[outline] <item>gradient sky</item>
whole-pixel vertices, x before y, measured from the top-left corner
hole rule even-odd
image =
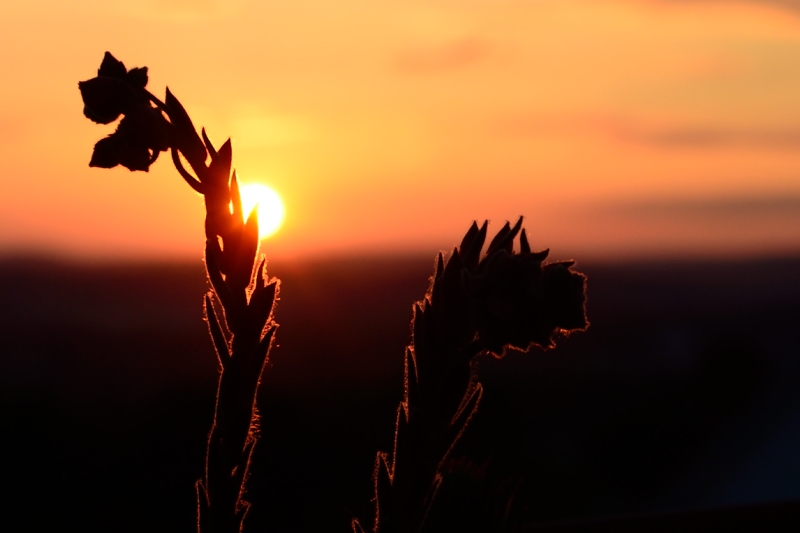
[[[490,219],[495,225],[525,214],[533,246],[551,248],[555,257],[622,258],[653,255],[746,255],[800,251],[800,2],[592,0],[260,1],[175,0],[138,2],[33,0],[0,3],[0,154],[5,168],[0,183],[0,253],[35,250],[84,257],[201,257],[203,204],[162,157],[148,173],[88,168],[92,145],[114,128],[94,124],[82,117],[77,81],[93,77],[106,49],[128,65],[150,67],[150,90],[160,96],[168,86],[217,143],[233,138],[235,166],[243,182],[263,182],[279,191],[288,209],[284,227],[262,250],[274,257],[335,253],[447,249],[457,242],[473,219]]]

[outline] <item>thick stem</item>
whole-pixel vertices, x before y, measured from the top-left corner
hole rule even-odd
[[[214,419],[208,442],[205,481],[198,486],[198,531],[202,533],[240,533],[249,505],[244,498],[251,457],[257,438],[256,397],[262,371],[266,363],[275,328],[269,328],[262,337],[261,332],[246,327],[246,323],[228,320],[234,324],[229,358],[220,357],[221,365]],[[254,312],[254,307],[245,309]]]

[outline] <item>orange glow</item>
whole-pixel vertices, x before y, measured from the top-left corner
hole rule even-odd
[[[148,174],[87,168],[93,144],[114,128],[92,124],[82,116],[77,81],[92,78],[106,49],[130,66],[150,67],[150,91],[161,96],[167,84],[217,145],[232,137],[236,170],[243,176],[269,176],[291,216],[263,248],[270,257],[372,251],[434,250],[452,246],[473,219],[489,218],[496,224],[523,214],[536,245],[581,257],[697,253],[728,254],[800,251],[800,207],[715,209],[714,205],[768,205],[777,198],[800,199],[800,11],[789,2],[600,0],[378,2],[303,0],[281,3],[209,0],[202,2],[145,0],[135,4],[34,0],[0,5],[0,55],[7,81],[0,86],[0,253],[27,248],[85,256],[196,257],[203,252],[203,206],[163,156]],[[647,210],[649,205],[694,205],[691,217],[679,208]]]

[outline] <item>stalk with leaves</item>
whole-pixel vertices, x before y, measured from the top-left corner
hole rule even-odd
[[[204,478],[197,481],[197,528],[201,533],[239,533],[250,505],[244,498],[252,453],[258,438],[256,395],[277,326],[272,317],[280,282],[267,276],[265,258],[259,259],[258,221],[255,209],[245,220],[235,171],[231,171],[232,151],[230,138],[216,150],[203,129],[201,138],[184,108],[168,89],[163,102],[146,89],[148,78],[147,67],[128,69],[107,51],[95,78],[79,83],[86,117],[99,124],[108,124],[122,117],[114,133],[97,142],[90,162],[92,167],[109,168],[121,165],[132,171],[147,171],[162,151],[170,151],[175,168],[191,187],[204,197],[206,210],[205,229],[205,263],[211,290],[205,295],[204,309],[210,335],[219,360],[219,381],[213,423],[209,433]],[[192,170],[185,169],[183,159]]]
[[[478,354],[489,352],[500,358],[506,349],[528,350],[532,345],[552,348],[554,335],[585,329],[588,324],[585,315],[585,276],[571,269],[573,261],[543,264],[550,250],[532,253],[521,218],[512,228],[508,222],[491,241],[482,259],[481,254],[487,235],[487,222],[479,228],[475,222],[445,264],[443,254],[439,254],[429,290],[423,300],[415,304],[412,322],[412,341],[405,353],[405,394],[398,408],[393,453],[378,452],[374,473],[375,495],[375,515],[373,529],[375,533],[409,533],[421,531],[442,479],[441,468],[478,407],[483,389],[471,365]],[[353,520],[353,530],[357,533],[365,531],[358,520]],[[520,252],[514,252],[514,242],[519,234]]]

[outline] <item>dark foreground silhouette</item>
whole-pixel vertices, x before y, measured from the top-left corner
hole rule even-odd
[[[584,334],[560,341],[559,350],[481,359],[479,365],[484,391],[481,407],[448,461],[448,474],[429,517],[431,530],[526,531],[539,524],[623,514],[631,532],[642,528],[639,515],[735,506],[733,511],[708,511],[700,518],[747,525],[737,512],[790,518],[797,505],[751,508],[741,506],[800,498],[800,280],[800,258],[729,262],[657,263],[620,266],[580,264],[592,284],[587,305],[592,327]],[[71,528],[87,531],[194,531],[194,481],[201,476],[209,418],[213,412],[217,364],[199,303],[207,285],[202,264],[123,265],[89,267],[30,258],[3,260],[0,267],[0,406],[3,423],[4,484],[12,494],[2,499],[2,519],[16,531]],[[402,397],[404,348],[408,343],[411,306],[427,289],[432,253],[418,257],[334,259],[269,265],[283,279],[281,303],[276,318],[282,325],[262,394],[261,442],[253,460],[248,499],[254,503],[247,526],[250,531],[348,531],[351,516],[368,516],[374,452],[391,448],[397,403]],[[698,514],[659,519],[680,529]]]
[[[473,222],[460,244],[446,258],[439,252],[429,289],[422,300],[415,303],[411,325],[412,339],[404,355],[404,393],[397,410],[395,436],[391,450],[377,453],[374,474],[373,516],[367,519],[352,518],[353,533],[420,532],[426,524],[455,447],[479,406],[484,391],[475,364],[481,355],[501,357],[505,348],[526,351],[533,345],[544,348],[554,347],[554,336],[585,330],[585,276],[572,269],[574,261],[543,263],[550,250],[532,251],[520,216],[513,228],[508,221],[487,243],[488,222]],[[103,168],[125,167],[132,171],[148,171],[161,152],[170,152],[175,169],[193,190],[204,197],[206,242],[204,260],[210,290],[204,298],[204,316],[218,360],[218,385],[203,475],[196,483],[198,533],[241,533],[251,505],[247,498],[251,464],[261,432],[260,423],[265,404],[257,400],[278,324],[273,318],[281,281],[266,274],[266,261],[259,253],[258,212],[244,213],[236,172],[232,167],[232,144],[230,139],[216,147],[201,127],[199,133],[183,106],[167,87],[163,101],[148,90],[148,67],[129,68],[107,51],[94,77],[78,83],[86,118],[100,125],[116,124],[116,130],[95,143],[89,166]]]

